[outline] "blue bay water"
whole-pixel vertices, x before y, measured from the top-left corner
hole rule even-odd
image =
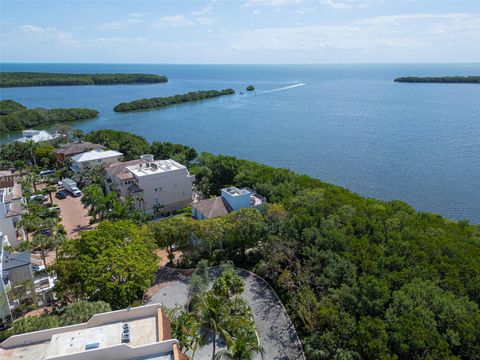
[[[190,145],[201,151],[228,154],[278,167],[286,167],[347,188],[362,195],[386,200],[399,199],[407,202],[419,210],[439,213],[446,217],[480,223],[480,84],[402,84],[391,81],[396,77],[409,75],[428,76],[459,75],[480,75],[480,64],[318,65],[207,65],[77,64],[1,64],[1,71],[35,71],[81,73],[139,72],[165,74],[171,80],[165,84],[135,85],[14,88],[1,89],[1,99],[14,99],[29,107],[88,107],[101,111],[98,118],[71,124],[86,131],[107,128],[134,132],[150,140],[170,141]],[[113,112],[113,106],[120,102],[156,96],[165,96],[197,90],[232,88],[243,91],[248,84],[256,85],[256,93],[230,96],[153,111],[121,114]],[[12,140],[16,135],[2,135],[1,142]]]

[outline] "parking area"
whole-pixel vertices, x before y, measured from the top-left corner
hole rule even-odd
[[[88,211],[81,202],[81,197],[73,197],[69,195],[64,199],[58,199],[53,195],[53,199],[54,204],[57,204],[60,209],[62,218],[61,223],[65,228],[67,232],[67,237],[70,238],[76,237],[80,231],[85,230],[90,230],[95,228],[96,224],[90,224],[91,217],[88,215]]]

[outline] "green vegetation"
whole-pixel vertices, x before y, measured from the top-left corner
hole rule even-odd
[[[12,100],[2,100],[0,103],[0,132],[5,132],[25,129],[41,125],[41,126],[93,118],[98,115],[98,111],[90,109],[81,108],[51,109],[35,108],[37,109],[27,109],[20,104]]]
[[[172,159],[187,165],[191,163],[197,156],[196,150],[185,145],[154,141],[151,145],[142,137],[137,135],[122,131],[110,130],[96,130],[82,137],[82,140],[91,142],[101,144],[111,149],[123,152],[125,160],[130,160],[137,159],[144,154],[153,154],[156,159]]]
[[[432,77],[415,77],[409,76],[411,77],[400,77],[393,80],[396,82],[421,83],[480,83],[480,76],[454,76]]]
[[[89,320],[94,314],[111,311],[109,304],[101,301],[95,302],[79,301],[68,305],[65,309],[65,311],[59,315],[54,313],[37,316],[31,316],[25,317],[13,322],[12,327],[6,331],[0,332],[0,341],[2,341],[10,336],[23,333],[36,331],[63,326],[67,326],[85,322]]]
[[[189,294],[191,307],[172,316],[174,333],[184,349],[192,351],[202,345],[202,336],[207,330],[226,341],[230,358],[249,359],[240,349],[255,350],[250,325],[246,334],[231,334],[244,326],[229,325],[249,312],[236,299],[240,283],[227,274],[207,292],[205,267],[231,261],[236,265],[253,271],[268,281],[279,295],[295,325],[309,359],[475,359],[480,351],[480,226],[447,219],[435,214],[418,212],[401,201],[386,202],[362,197],[342,188],[284,169],[274,168],[229,156],[204,153],[196,158],[191,148],[158,142],[155,146],[158,155],[182,154],[190,159],[190,169],[196,176],[196,188],[207,197],[219,194],[221,188],[231,185],[253,188],[270,202],[259,209],[242,209],[220,218],[198,221],[186,216],[178,216],[142,226],[121,219],[129,218],[128,211],[118,212],[114,222],[102,221],[96,230],[83,232],[79,238],[60,244],[56,266],[59,280],[58,297],[68,299],[106,300],[114,309],[137,304],[153,279],[157,261],[153,252],[155,248],[166,248],[170,260],[180,253],[179,262],[169,265],[189,268],[199,266],[191,280]],[[84,135],[103,140],[105,145],[125,149],[129,156],[151,152],[154,146],[136,135],[109,130]],[[31,147],[6,145],[0,149],[0,159],[6,163],[21,161],[25,164],[44,161],[50,150]],[[86,192],[88,202],[98,207],[97,220],[106,219],[111,205],[95,204],[96,199],[103,199],[104,194],[93,187]],[[36,219],[25,217],[25,227],[34,226]],[[35,173],[25,178],[34,185]]]
[[[110,74],[76,74],[54,73],[20,72],[0,72],[0,87],[20,87],[43,86],[85,85],[130,84],[155,83],[162,83],[168,81],[167,77],[161,75],[147,74],[126,74],[122,73]]]
[[[246,88],[247,91],[254,91],[255,89],[256,88],[252,85],[248,85]]]
[[[14,112],[22,110],[26,110],[27,108],[21,104],[13,100],[0,100],[0,115],[7,115]]]
[[[205,262],[200,262],[196,271],[190,279],[189,292],[194,294],[187,310],[178,309],[170,314],[172,325],[172,335],[178,340],[181,351],[190,351],[193,357],[198,348],[205,345],[205,338],[212,333],[212,359],[229,359],[250,360],[258,353],[262,354],[263,350],[258,343],[255,324],[253,320],[251,309],[245,301],[237,296],[243,292],[243,281],[231,264],[222,264],[220,276],[214,282],[211,290],[207,291],[209,280],[208,273]],[[227,349],[216,353],[216,343],[217,335],[227,345]]]
[[[57,253],[57,259],[54,267],[57,272],[58,279],[57,286],[59,293],[70,298],[106,301],[115,309],[121,309],[141,301],[145,290],[151,285],[157,266],[157,258],[154,252],[155,246],[148,229],[129,221],[124,220],[113,223],[108,221],[102,222],[95,230],[82,232],[79,237],[63,243]]]
[[[140,110],[156,109],[167,106],[196,101],[227,95],[233,94],[236,92],[232,89],[225,89],[220,91],[214,90],[190,92],[186,94],[184,94],[166,97],[157,97],[146,99],[137,100],[125,103],[120,103],[114,107],[114,111],[119,112],[124,112]]]

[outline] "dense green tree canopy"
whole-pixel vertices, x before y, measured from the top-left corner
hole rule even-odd
[[[74,108],[42,109],[44,108],[27,109],[20,104],[10,100],[2,100],[0,103],[0,132],[4,132],[17,130],[21,130],[41,125],[49,125],[93,118],[98,115],[98,111],[84,108]]]
[[[119,73],[115,74],[76,74],[54,73],[20,72],[0,72],[0,87],[18,87],[41,86],[83,85],[125,84],[148,83],[158,83],[167,82],[168,80],[165,76],[150,74],[123,74]]]
[[[142,299],[144,291],[151,285],[157,266],[157,261],[154,251],[155,246],[150,233],[145,227],[139,227],[135,223],[127,221],[119,221],[114,223],[106,221],[100,224],[95,230],[82,232],[80,237],[74,239],[64,243],[59,250],[55,267],[58,275],[58,288],[63,293],[68,293],[80,299],[101,300],[108,303],[115,309],[124,308]]]
[[[82,140],[103,145],[111,149],[123,152],[125,160],[138,159],[141,155],[149,153],[150,148],[148,142],[143,137],[123,131],[111,130],[104,129],[106,130],[99,130],[91,132],[84,136]]]
[[[232,89],[225,89],[220,91],[214,90],[190,92],[186,94],[179,94],[167,97],[158,97],[146,99],[142,99],[119,104],[114,107],[114,111],[121,112],[125,112],[139,110],[155,109],[171,105],[179,104],[187,102],[197,101],[225,95],[230,95],[236,92]]]
[[[400,77],[393,80],[396,82],[401,82],[422,83],[480,83],[480,76],[454,76],[432,77],[416,77],[410,76],[408,77]]]

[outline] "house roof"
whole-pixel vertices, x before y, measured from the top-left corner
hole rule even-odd
[[[196,203],[192,205],[194,209],[201,213],[207,218],[214,218],[223,216],[227,214],[232,211],[231,207],[228,204],[222,197],[217,197],[209,199],[201,200]]]
[[[6,251],[3,252],[2,267],[3,271],[7,271],[18,267],[30,265],[30,252],[20,252],[10,253]]]
[[[62,154],[66,156],[71,156],[91,150],[98,149],[102,149],[106,148],[102,145],[88,142],[78,142],[76,143],[69,143],[61,145],[61,147],[54,152],[57,154]]]
[[[22,214],[22,206],[20,202],[13,202],[12,204],[11,202],[10,208],[7,212],[5,216],[7,218],[20,215]]]
[[[117,151],[111,150],[106,150],[104,151],[100,149],[96,149],[86,152],[85,152],[72,156],[72,160],[76,162],[83,162],[88,161],[97,160],[114,157],[118,156],[122,156],[123,154]]]
[[[22,188],[20,183],[14,183],[12,189],[12,191],[7,193],[4,197],[4,198],[3,202],[6,203],[10,202],[14,200],[20,200],[22,197]]]
[[[108,172],[113,176],[116,177],[121,180],[125,180],[132,179],[133,175],[131,171],[127,169],[128,166],[132,166],[148,162],[142,159],[135,159],[137,160],[133,160],[124,162],[119,162],[111,164],[108,168]]]
[[[37,142],[46,141],[54,139],[55,138],[51,134],[46,131],[42,130],[24,130],[23,133],[24,136],[18,139],[17,141],[21,142],[25,142],[30,141]]]

